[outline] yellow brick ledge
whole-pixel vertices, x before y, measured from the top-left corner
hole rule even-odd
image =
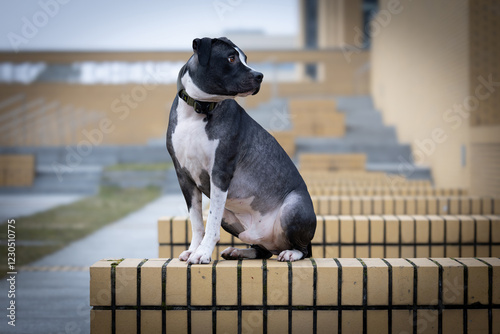
[[[341,215],[339,216],[317,216],[317,229],[312,243],[313,257],[366,257],[375,258],[390,257],[394,258],[421,257],[500,257],[500,215],[446,215],[442,216],[432,215]],[[159,257],[175,258],[188,248],[191,238],[191,228],[189,218],[185,217],[163,217],[158,220]],[[219,259],[219,253],[229,246],[246,247],[239,239],[222,230],[221,238],[212,255],[212,259]]]
[[[500,198],[464,196],[312,196],[313,205],[316,213],[320,215],[430,215],[496,215],[500,214]]]
[[[357,185],[327,184],[324,181],[319,185],[310,184],[306,181],[310,195],[313,196],[420,196],[463,196],[467,195],[467,189],[441,188],[434,188],[430,186],[406,185],[391,186],[386,184],[389,182],[386,179],[385,184],[374,185],[374,184]]]
[[[338,332],[349,333],[384,333],[419,332],[453,333],[500,332],[500,259],[496,258],[314,258],[291,263],[266,260],[215,261],[208,265],[189,265],[176,259],[139,259],[101,260],[90,267],[91,333],[200,333],[277,332],[310,333]]]

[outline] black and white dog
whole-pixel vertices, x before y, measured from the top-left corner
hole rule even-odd
[[[220,237],[220,226],[252,247],[244,249],[228,248],[221,253],[224,259],[269,258],[275,253],[280,261],[293,261],[311,256],[311,241],[315,233],[316,219],[311,199],[306,186],[294,164],[274,138],[249,116],[233,98],[237,96],[255,95],[259,90],[263,75],[249,67],[246,62],[246,55],[227,38],[205,38],[193,40],[193,55],[181,69],[177,80],[178,92],[171,108],[167,136],[167,147],[173,161],[181,188],[186,201],[192,226],[192,239],[189,249],[180,254],[180,259],[194,264],[210,262],[213,250]],[[202,215],[202,193],[211,199],[207,224],[205,230]]]

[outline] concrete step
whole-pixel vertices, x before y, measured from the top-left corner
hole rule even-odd
[[[361,144],[366,143],[371,143],[375,142],[379,144],[390,144],[394,145],[398,144],[396,133],[394,128],[390,127],[380,128],[372,127],[352,126],[348,126],[346,130],[346,134],[342,137],[337,139],[337,141],[343,141],[347,143],[357,143]]]
[[[111,148],[94,147],[90,146],[86,147],[82,146],[78,147],[72,146],[73,147],[68,146],[64,147],[29,147],[1,148],[0,153],[5,154],[35,154],[35,162],[37,166],[51,166],[54,164],[58,164],[75,167],[85,165],[109,165],[116,164],[118,160],[115,152],[118,151]]]
[[[162,145],[138,146],[131,146],[120,148],[118,151],[117,159],[119,163],[153,163],[170,162],[171,159],[166,147],[166,143],[164,138]]]
[[[172,161],[164,145],[150,145],[148,146],[130,146],[62,147],[30,147],[0,148],[0,154],[34,154],[36,165],[35,180],[33,186],[28,188],[18,187],[1,188],[1,193],[9,192],[18,193],[28,192],[33,193],[62,193],[93,194],[98,192],[101,181],[103,167],[120,163],[136,163],[143,164],[165,162]],[[129,184],[133,184],[132,179]]]
[[[352,115],[348,112],[342,112],[346,115],[345,120],[345,126],[358,126],[363,127],[380,128],[384,128],[386,127],[383,123],[382,119],[380,115],[375,113],[371,113],[364,115]]]
[[[148,146],[92,146],[86,147],[82,146],[48,147],[16,147],[0,148],[0,154],[35,154],[36,166],[51,166],[55,163],[68,166],[89,166],[97,165],[106,166],[121,163],[148,163],[167,162],[171,161],[165,145],[152,145]]]
[[[432,176],[431,169],[428,167],[417,166],[413,164],[410,164],[406,161],[403,160],[398,163],[367,163],[365,168],[369,171],[378,171],[405,177],[408,179],[423,180],[432,180]]]
[[[333,138],[296,138],[296,149],[299,154],[302,153],[365,153],[367,156],[367,162],[399,162],[401,157],[407,161],[411,161],[411,149],[409,145],[392,144],[372,142],[373,143],[359,143],[346,141]]]
[[[365,95],[367,96],[336,96],[335,98],[337,105],[337,109],[341,111],[350,110],[362,110],[360,111],[369,110],[375,110],[371,96]]]
[[[96,167],[94,168],[80,168],[72,170],[62,171],[61,170],[57,172],[49,168],[45,169],[45,172],[37,170],[35,181],[31,190],[34,193],[66,193],[89,194],[96,194],[99,190],[101,179],[101,168]]]

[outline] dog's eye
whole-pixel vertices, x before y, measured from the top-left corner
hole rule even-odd
[[[230,56],[227,58],[230,63],[234,63],[235,61],[235,56]]]

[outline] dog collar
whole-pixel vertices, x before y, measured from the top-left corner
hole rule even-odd
[[[207,102],[196,100],[189,96],[185,90],[186,89],[183,89],[178,92],[178,96],[190,106],[192,106],[197,113],[205,114],[208,118],[210,112],[216,107],[217,103],[218,102]]]

